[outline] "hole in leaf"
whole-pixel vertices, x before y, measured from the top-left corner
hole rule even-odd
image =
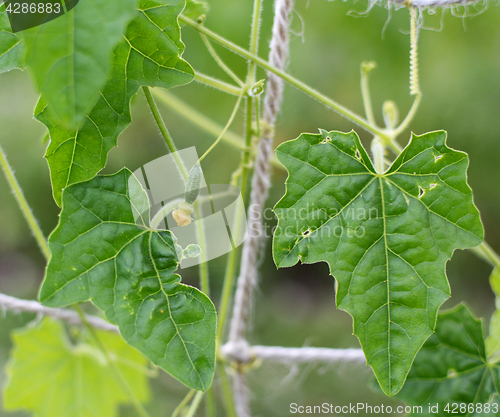
[[[308,229],[302,233],[302,236],[305,237],[309,236],[311,234],[311,230],[309,229]]]
[[[355,154],[356,159],[360,160],[361,158],[361,157],[360,153],[358,149],[356,149]]]
[[[439,154],[441,155],[436,155],[434,156],[435,162],[436,162],[441,159],[444,155],[443,155]]]
[[[420,198],[425,194],[425,190],[420,186],[419,187],[419,193],[418,198]]]
[[[435,188],[438,184],[436,183],[431,183],[429,187],[429,190],[431,190]]]

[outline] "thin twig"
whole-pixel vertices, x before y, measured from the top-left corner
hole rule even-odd
[[[199,163],[214,149],[221,140],[231,125],[240,107],[241,102],[243,97],[243,90],[242,90],[239,96],[234,108],[228,121],[224,128],[215,141],[199,159]]]
[[[195,397],[187,414],[186,413],[186,417],[194,417],[196,412],[203,397],[204,393],[203,391],[198,391],[195,396]]]
[[[226,93],[238,96],[241,92],[242,88],[238,87],[217,79],[213,77],[203,74],[199,72],[196,72],[195,77],[195,81],[203,84],[217,89]]]
[[[210,54],[211,54],[214,59],[223,70],[228,75],[241,87],[244,87],[244,83],[239,78],[223,61],[217,53],[206,36],[202,35],[202,39],[206,46]]]
[[[149,87],[143,85],[143,91],[154,118],[167,145],[185,182],[188,177],[188,173],[186,168],[177,151],[176,146],[171,136],[161,115],[154,99],[152,95]]]
[[[189,402],[193,398],[197,391],[198,390],[192,389],[191,389],[174,411],[171,417],[178,417],[182,414],[181,413],[186,407]]]
[[[8,310],[19,313],[25,312],[38,314],[55,318],[74,325],[81,325],[82,321],[77,312],[69,309],[45,307],[36,301],[20,299],[3,294],[0,293],[0,309]],[[97,329],[119,333],[118,327],[111,324],[105,320],[96,316],[86,315],[86,319],[93,327]]]

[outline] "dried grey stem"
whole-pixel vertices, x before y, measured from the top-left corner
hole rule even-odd
[[[238,417],[251,417],[251,414],[249,406],[249,391],[245,379],[245,375],[240,373],[236,373],[232,376],[233,384],[233,394],[235,401],[235,405],[236,413]]]
[[[362,349],[336,349],[309,347],[293,348],[264,346],[254,346],[250,348],[251,354],[260,359],[270,361],[285,363],[305,363],[320,362],[325,363],[350,362],[366,364],[366,360]]]
[[[234,344],[228,343],[222,349],[224,356],[239,362],[245,362],[247,358],[286,363],[300,363],[321,362],[325,363],[344,362],[351,362],[366,363],[362,349],[338,349],[303,347],[299,348],[293,348],[266,346],[250,346],[245,343]],[[19,313],[25,312],[38,314],[52,317],[76,325],[82,324],[81,320],[77,312],[67,309],[45,307],[36,301],[19,299],[0,293],[0,309],[13,311]],[[98,329],[119,333],[118,328],[101,318],[90,315],[85,315],[89,324]],[[235,381],[238,386],[238,395],[240,399],[248,397],[244,388],[244,381],[239,374]],[[245,416],[243,413],[240,417]]]
[[[236,343],[229,342],[223,346],[221,350],[224,356],[230,360],[240,363],[247,363],[257,359],[273,362],[300,364],[298,363],[339,363],[350,362],[366,364],[366,360],[362,350],[353,348],[345,349],[338,349],[311,347],[303,347],[297,348],[269,346],[250,346],[249,344],[240,342]]]

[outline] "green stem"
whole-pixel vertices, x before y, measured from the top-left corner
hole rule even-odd
[[[256,128],[255,137],[259,139],[260,141],[261,135],[260,115],[260,95],[255,97],[255,120]]]
[[[376,126],[376,123],[374,115],[373,110],[370,91],[369,86],[369,76],[371,72],[376,66],[375,62],[363,62],[361,66],[361,92],[366,116],[368,121],[372,126]]]
[[[212,385],[206,392],[206,417],[216,417],[216,407],[214,390]]]
[[[78,304],[72,305],[79,315],[83,324],[94,340],[97,346],[102,352],[113,371],[117,380],[130,399],[138,415],[142,417],[150,417],[149,415],[124,377],[121,371],[115,361],[111,356],[106,346],[99,336],[96,330],[93,326],[91,326],[81,308]]]
[[[217,138],[223,127],[208,117],[171,93],[166,90],[160,89],[154,89],[152,92],[155,97],[164,104],[168,106],[172,110],[201,129],[211,134]],[[222,137],[222,140],[228,144],[236,148],[241,149],[244,147],[244,138],[241,136],[231,131],[227,131]]]
[[[408,114],[401,124],[391,133],[390,134],[391,138],[394,139],[406,129],[409,125],[413,119],[419,107],[421,100],[421,93],[417,93],[414,102]]]
[[[188,173],[186,168],[182,160],[178,154],[177,149],[173,140],[170,135],[152,95],[150,90],[148,86],[143,86],[143,91],[154,118],[167,145],[167,146],[172,154],[177,165],[185,182],[188,177]]]
[[[181,203],[186,200],[179,198],[174,200],[173,200],[166,205],[161,208],[154,216],[150,222],[150,228],[156,230],[163,219],[173,210]],[[222,193],[218,193],[214,194],[210,197],[211,196],[202,196],[197,199],[195,203],[198,202],[202,202],[207,200],[220,198],[227,197],[233,194],[228,192],[224,192]]]
[[[421,93],[419,83],[418,52],[417,11],[414,7],[410,7],[410,21],[411,25],[410,36],[410,94],[415,96],[415,100],[406,118],[392,133],[392,139],[396,138],[401,133],[407,128],[417,112],[421,99]]]
[[[196,228],[198,243],[200,247],[201,251],[200,258],[200,262],[198,268],[200,276],[200,285],[201,291],[205,293],[208,296],[210,296],[210,290],[209,275],[206,251],[207,246],[206,241],[206,236],[202,220],[201,222],[202,215],[200,206],[199,201],[195,201],[193,207],[195,211],[196,217]]]
[[[193,389],[191,389],[181,402],[179,404],[174,411],[171,417],[179,417],[181,412],[182,412],[189,402],[193,397],[196,394],[197,390]]]
[[[214,59],[227,75],[233,79],[240,87],[244,87],[244,83],[239,78],[223,61],[217,53],[206,36],[202,35],[201,34],[202,39],[206,46],[209,52]]]
[[[399,155],[403,149],[394,139],[386,137],[382,137],[384,138],[379,138],[383,140],[384,145],[389,147],[396,155]]]
[[[214,136],[217,137],[223,128],[222,126],[211,119],[171,93],[162,89],[153,89],[152,93],[159,101],[167,106],[172,110],[201,129]],[[244,138],[241,136],[229,130],[222,136],[222,141],[229,145],[238,149],[243,150],[244,146]],[[273,155],[270,161],[273,166],[283,171],[283,165],[279,162],[274,154]]]
[[[9,164],[6,155],[0,146],[0,164],[11,189],[16,199],[20,209],[28,224],[34,236],[43,255],[47,262],[50,258],[50,251],[46,239],[37,222],[17,180],[12,169]]]
[[[188,173],[184,163],[177,152],[177,149],[173,140],[169,133],[150,90],[147,86],[143,86],[143,90],[155,120],[169,149],[184,180],[187,181]],[[200,278],[205,290],[209,288],[208,281],[209,283],[208,266],[206,262],[201,262],[199,265]],[[202,245],[205,240],[204,236],[198,236],[199,240],[199,245],[203,253],[206,249]],[[200,232],[199,228],[197,232]],[[203,230],[201,230],[202,234]]]
[[[221,298],[219,309],[219,317],[217,333],[217,347],[222,346],[222,340],[224,333],[226,320],[229,308],[230,300],[231,299],[239,252],[238,248],[234,248],[228,255]],[[246,130],[246,149],[243,153],[242,160],[242,170],[240,186],[241,194],[245,203],[246,201],[246,195],[249,172],[250,156],[250,152],[253,134],[252,126],[253,116],[253,97],[247,97]],[[238,209],[234,219],[233,236],[239,236],[240,232],[241,224],[240,220],[245,204],[238,205]]]
[[[252,23],[251,37],[250,46],[250,53],[255,56],[257,56],[259,39],[259,34],[261,15],[262,4],[262,0],[254,0],[254,5]],[[256,65],[254,61],[250,61],[249,68],[247,76],[246,83],[249,87],[255,83]]]
[[[375,137],[372,141],[371,145],[372,155],[373,153],[374,166],[377,173],[378,174],[382,175],[383,174],[385,170],[384,165],[384,148],[379,138]]]
[[[263,68],[275,74],[297,88],[320,102],[335,111],[362,127],[368,131],[384,140],[389,140],[386,130],[371,125],[366,119],[343,106],[292,76],[274,67],[264,60],[241,47],[231,42],[200,25],[188,18],[181,15],[179,18],[182,22],[198,31],[223,46],[237,54],[253,62]]]
[[[234,248],[229,254],[227,259],[221,299],[219,307],[219,316],[217,332],[217,346],[219,349],[222,345],[222,340],[224,333],[226,318],[228,311],[233,288],[234,279],[236,268],[237,257],[239,253],[238,248]],[[238,209],[237,215],[242,215]]]
[[[164,206],[155,214],[150,223],[150,227],[155,230],[157,229],[164,218],[181,203],[185,200],[180,198],[178,199],[173,200]]]
[[[246,126],[246,131],[245,148],[243,154],[243,169],[241,179],[241,187],[240,187],[242,196],[245,203],[247,202],[247,190],[248,180],[250,169],[250,164],[252,141],[254,135],[253,126],[253,112],[254,98],[248,96],[247,101]]]
[[[480,246],[470,249],[475,253],[484,260],[491,264],[494,267],[500,269],[500,255],[495,252],[493,248],[485,241],[483,241]]]
[[[246,193],[249,171],[250,156],[253,134],[253,97],[249,96],[247,98],[246,126],[245,147],[242,158],[242,170],[240,186],[241,194],[244,202],[243,207],[238,207],[234,222],[234,236],[239,236],[241,223],[240,218],[245,209],[246,197]],[[227,260],[223,287],[219,311],[219,317],[217,335],[217,347],[222,346],[222,340],[224,333],[226,320],[233,288],[239,252],[238,248],[234,248],[229,254]],[[260,19],[262,4],[262,0],[254,0],[254,5],[252,23],[252,28],[250,46],[250,55],[256,56],[258,49]],[[253,60],[250,61],[246,80],[246,86],[252,86],[255,82],[256,62]]]
[[[231,115],[226,125],[216,140],[199,159],[199,163],[200,162],[215,148],[222,138],[231,125],[239,109],[243,95],[243,90],[242,90],[239,96]]]
[[[237,96],[241,94],[242,88],[238,87],[212,77],[200,73],[196,71],[195,77],[195,81],[199,82],[225,92],[229,94],[235,95]]]
[[[198,391],[195,396],[190,408],[187,414],[186,413],[186,417],[194,417],[196,412],[203,397],[204,393],[203,391]]]

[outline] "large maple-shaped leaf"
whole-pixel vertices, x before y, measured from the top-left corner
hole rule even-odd
[[[114,49],[111,73],[111,78],[103,88],[100,99],[87,117],[82,127],[77,130],[69,130],[64,127],[54,110],[42,99],[35,110],[35,117],[49,128],[51,141],[46,153],[46,157],[49,165],[54,197],[57,204],[61,204],[61,191],[69,185],[90,179],[96,175],[105,165],[109,151],[116,145],[118,137],[131,122],[130,101],[142,85],[170,88],[188,83],[194,79],[194,72],[187,62],[181,58],[184,46],[180,39],[180,29],[177,19],[184,6],[184,0],[162,0],[158,2],[147,0],[141,0],[136,18],[129,24],[125,39]]]
[[[498,364],[491,364],[487,361],[481,321],[476,319],[464,305],[460,305],[452,310],[440,313],[438,317],[435,334],[430,337],[416,357],[405,385],[397,397],[411,405],[422,406],[422,410],[417,410],[411,415],[428,416],[445,416],[454,415],[477,416],[496,416],[500,411],[499,403],[500,371]],[[429,410],[429,403],[433,408]]]
[[[129,170],[124,169],[111,176],[98,176],[89,181],[70,186],[63,192],[63,201],[59,224],[49,239],[51,257],[40,292],[40,301],[47,306],[58,307],[89,300],[104,311],[108,320],[118,325],[125,340],[145,354],[152,361],[190,387],[205,391],[210,385],[214,374],[216,316],[215,309],[209,298],[197,289],[180,283],[180,276],[175,274],[179,261],[175,236],[170,231],[156,231],[149,228],[149,205],[146,193]]]
[[[125,29],[136,13],[136,0],[84,0],[64,15],[34,28],[22,31],[21,36],[26,44],[26,62],[43,96],[49,102],[63,124],[69,128],[79,128],[84,119],[98,100],[100,91],[108,79],[113,49],[122,40]]]
[[[284,197],[274,206],[279,222],[274,236],[273,255],[277,267],[291,267],[300,260],[304,263],[327,262],[338,284],[336,299],[338,307],[348,312],[353,318],[354,333],[359,339],[367,359],[385,393],[392,395],[398,392],[403,384],[414,357],[434,329],[438,308],[451,294],[445,271],[445,265],[455,249],[472,247],[481,243],[483,231],[478,211],[474,205],[471,191],[466,182],[467,154],[448,148],[445,143],[446,133],[441,131],[413,137],[408,145],[384,174],[377,174],[356,133],[325,132],[320,135],[302,134],[298,139],[284,143],[277,148],[277,157],[289,172]]]
[[[84,340],[74,344],[70,342],[63,327],[59,322],[46,318],[35,326],[13,331],[14,346],[11,359],[7,368],[8,381],[5,388],[4,399],[4,408],[10,411],[25,409],[35,412],[37,417],[116,417],[119,403],[129,403],[131,399],[118,380],[111,365],[100,350]],[[140,401],[147,401],[150,397],[147,374],[148,360],[136,350],[126,344],[120,336],[109,332],[96,331],[115,361],[122,376]]]
[[[13,33],[11,29],[7,13],[5,10],[5,5],[1,5],[0,8],[0,74],[14,69],[24,69],[24,45],[21,38],[16,34]]]

